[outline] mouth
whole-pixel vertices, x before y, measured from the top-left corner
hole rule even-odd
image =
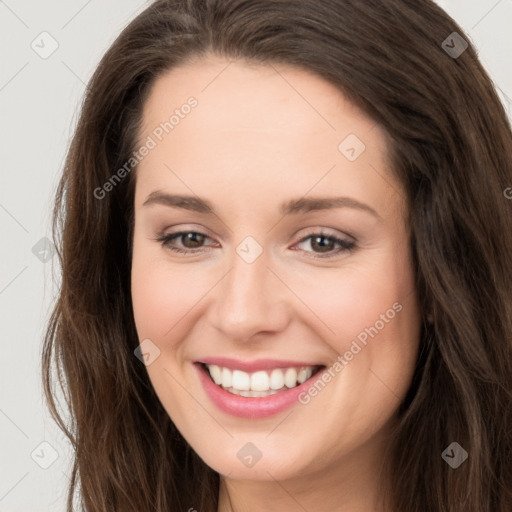
[[[200,363],[205,372],[215,384],[224,390],[232,394],[245,397],[256,398],[260,398],[282,393],[301,385],[316,375],[325,366],[321,365],[277,368],[256,371],[252,373],[237,369],[233,369],[217,365],[211,364]]]
[[[194,365],[206,395],[219,410],[231,416],[250,419],[257,419],[279,414],[294,405],[298,405],[300,396],[308,390],[319,376],[327,367],[323,365],[308,365],[304,363],[279,361],[265,362],[243,363],[227,359],[216,359],[213,361],[196,361]]]

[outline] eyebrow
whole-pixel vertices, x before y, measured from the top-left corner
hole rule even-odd
[[[381,215],[378,212],[368,205],[349,197],[314,197],[293,199],[280,205],[280,213],[284,216],[345,207],[357,209],[371,214],[375,217],[382,219]],[[144,202],[142,206],[147,207],[154,204],[158,204],[170,207],[179,208],[199,213],[212,215],[216,213],[213,206],[209,201],[196,196],[180,195],[173,195],[157,190],[150,193]]]

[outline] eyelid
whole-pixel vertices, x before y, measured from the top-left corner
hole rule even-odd
[[[341,247],[327,253],[316,253],[313,251],[306,251],[298,249],[291,249],[306,253],[307,257],[315,259],[326,260],[330,258],[334,258],[342,253],[351,252],[355,249],[357,240],[353,236],[346,234],[338,235],[329,231],[322,227],[311,227],[299,240],[294,243],[292,247],[302,243],[315,236],[327,238],[332,240]],[[192,233],[202,236],[212,241],[212,237],[200,230],[183,228],[166,234],[164,229],[154,240],[160,242],[163,247],[176,253],[180,253],[192,255],[211,250],[211,246],[204,246],[196,248],[187,248],[172,246],[170,242],[184,235]],[[346,237],[351,238],[348,241]]]
[[[300,237],[296,243],[302,241],[309,236],[314,234],[329,237],[341,238],[345,237],[350,239],[350,241],[357,242],[358,240],[352,235],[347,232],[340,232],[332,228],[328,228],[320,226],[311,226],[313,227],[303,228],[307,232]],[[166,233],[164,229],[159,232],[157,236],[167,236],[190,233],[191,232],[202,235],[211,239],[215,238],[213,237],[205,231],[209,231],[201,227],[199,228],[185,226],[184,228],[180,228],[176,231],[171,231]],[[294,238],[302,229],[293,235]]]
[[[357,242],[357,239],[353,236],[346,232],[340,232],[331,228],[327,228],[319,226],[315,226],[311,228],[306,228],[306,234],[301,237],[300,241],[307,237],[315,234],[320,235],[327,237],[339,238],[343,238],[350,239],[346,241]]]

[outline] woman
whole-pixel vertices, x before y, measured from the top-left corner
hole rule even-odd
[[[56,197],[54,228],[61,240],[62,286],[46,335],[43,358],[45,391],[52,413],[74,444],[75,460],[67,508],[78,483],[84,510],[150,511],[331,510],[506,512],[512,508],[512,306],[512,215],[506,191],[512,182],[512,133],[502,105],[464,32],[434,2],[395,0],[383,2],[330,1],[156,0],[125,29],[105,55],[90,83]],[[53,399],[51,365],[56,364],[68,399],[73,424],[65,425]]]

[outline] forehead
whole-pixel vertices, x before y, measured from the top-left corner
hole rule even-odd
[[[136,170],[145,189],[164,188],[166,183],[176,184],[176,176],[186,177],[186,183],[177,184],[186,192],[193,190],[209,191],[203,184],[215,185],[221,183],[247,198],[255,195],[256,187],[262,194],[274,190],[289,190],[291,195],[302,195],[313,188],[319,193],[329,192],[333,187],[344,187],[350,193],[382,195],[382,179],[377,176],[385,173],[387,139],[382,129],[339,91],[335,86],[306,70],[290,66],[251,63],[245,61],[210,58],[191,62],[168,71],[155,81],[144,107],[140,140],[155,136],[155,128],[162,137]],[[354,161],[346,156],[347,144],[362,152]],[[192,108],[180,109],[192,97],[197,105]],[[174,113],[172,126],[167,122]],[[393,178],[386,177],[388,184]]]
[[[348,129],[362,134],[375,124],[344,96],[335,86],[318,76],[306,70],[288,65],[254,63],[243,60],[227,60],[216,57],[209,57],[195,60],[166,72],[154,82],[144,109],[144,129],[148,130],[168,118],[170,113],[184,103],[192,96],[197,99],[200,107],[194,110],[194,117],[200,117],[205,130],[215,127],[215,133],[210,129],[210,136],[231,131],[244,131],[270,133],[330,136],[335,141]]]

